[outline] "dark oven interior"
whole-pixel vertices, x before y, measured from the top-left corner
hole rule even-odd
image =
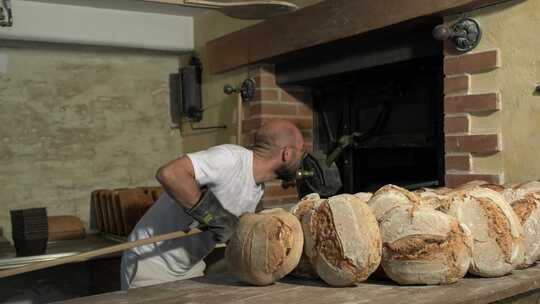
[[[438,186],[444,184],[443,74],[443,46],[432,38],[431,30],[438,20],[412,32],[391,35],[383,34],[354,41],[336,43],[310,52],[291,60],[276,65],[277,80],[281,85],[293,84],[311,87],[314,107],[314,150],[321,150],[329,155],[339,155],[336,159],[343,183],[343,192],[352,193],[363,191],[374,191],[383,185],[391,183],[411,189],[427,186]]]
[[[441,57],[430,57],[376,68],[340,76],[316,85],[312,87],[314,103],[315,121],[314,147],[330,155],[339,145],[345,148],[336,160],[342,176],[344,192],[353,193],[363,191],[372,191],[385,184],[391,183],[409,188],[416,188],[420,186],[433,186],[442,184],[444,176],[444,154],[442,94],[442,80]]]

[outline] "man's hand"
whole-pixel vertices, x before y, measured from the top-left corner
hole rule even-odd
[[[186,212],[190,215],[202,225],[199,229],[203,230],[207,230],[213,233],[215,240],[220,243],[224,243],[230,239],[238,224],[238,218],[224,208],[220,202],[210,190],[204,190],[197,204],[190,209],[186,209]]]

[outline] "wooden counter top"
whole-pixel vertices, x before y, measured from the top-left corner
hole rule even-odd
[[[123,240],[114,240],[98,234],[89,234],[83,239],[77,240],[57,241],[49,242],[47,246],[47,252],[41,255],[28,256],[22,257],[16,257],[15,248],[8,242],[0,245],[0,271],[4,269],[13,268],[23,266],[32,263],[53,260],[60,258],[74,255],[118,244]],[[121,252],[116,255],[121,255]],[[112,255],[106,256],[111,257]]]
[[[517,296],[539,297],[534,291],[540,292],[540,265],[524,270],[517,270],[513,274],[499,278],[484,278],[468,277],[455,284],[443,286],[399,286],[391,282],[381,281],[371,281],[363,283],[356,287],[344,288],[332,288],[319,281],[299,280],[287,278],[273,285],[262,287],[247,286],[226,275],[213,275],[184,281],[180,281],[141,288],[76,299],[66,302],[71,304],[102,303],[157,303],[161,304],[178,303],[218,303],[222,304],[235,303],[275,304],[280,303],[290,304],[294,303],[311,304],[338,304],[367,303],[374,302],[380,304],[412,303],[416,304],[439,303],[490,303]]]

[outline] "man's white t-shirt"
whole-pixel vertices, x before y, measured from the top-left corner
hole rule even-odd
[[[238,216],[244,213],[254,211],[264,192],[264,187],[255,183],[253,172],[253,152],[240,146],[225,144],[195,153],[187,154],[193,165],[196,180],[200,187],[206,186],[212,191],[222,204],[225,209]],[[125,252],[122,259],[121,270],[121,280],[123,289],[155,284],[173,279],[181,279],[214,248],[215,244],[209,231],[189,237],[136,247]],[[176,231],[188,229],[194,220],[165,192],[140,220],[128,237],[129,241],[137,240]]]

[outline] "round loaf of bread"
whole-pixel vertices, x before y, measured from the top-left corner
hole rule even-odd
[[[523,229],[523,240],[524,252],[523,261],[515,268],[522,269],[532,266],[540,257],[540,211],[538,207],[540,203],[540,182],[533,181],[531,182],[518,183],[511,185],[505,186],[489,184],[482,185],[479,187],[491,189],[501,194],[510,205],[518,217]]]
[[[333,286],[350,286],[366,280],[369,276],[379,265],[381,256],[381,242],[378,224],[368,205],[356,196],[348,194],[341,194],[320,202],[316,209],[311,210],[303,219],[302,225],[304,229],[305,245],[305,253],[321,279]]]
[[[399,207],[403,207],[420,206],[421,200],[419,196],[414,193],[407,190],[394,185],[389,184],[379,189],[368,202],[368,204],[370,207],[378,222],[386,214],[393,209]]]
[[[457,219],[426,206],[418,207],[402,207],[396,208],[387,213],[381,220],[380,227],[383,244],[383,255],[381,264],[387,276],[399,284],[406,285],[417,284],[447,284],[455,282],[466,274],[470,266],[472,251],[472,240],[471,235],[467,228],[459,223]]]
[[[317,208],[318,205],[323,201],[317,193],[313,193],[305,196],[295,205],[290,209],[291,213],[296,216],[301,223],[302,223],[304,216],[312,210]],[[315,279],[319,278],[319,277],[305,253],[303,252],[300,259],[299,263],[296,267],[290,274],[295,277],[307,279]]]
[[[476,275],[486,277],[497,277],[509,273],[516,267],[522,263],[524,258],[523,237],[523,230],[518,217],[501,194],[488,188],[477,187],[466,190],[453,192],[450,206],[447,213],[455,217],[470,230],[473,238],[473,257],[470,272]]]
[[[522,224],[523,230],[524,259],[522,264],[516,267],[522,269],[531,266],[540,258],[540,191],[538,192],[533,192],[529,193],[525,192],[517,192],[517,197],[510,203],[513,209]]]
[[[230,270],[235,277],[244,282],[255,285],[269,285],[282,278],[293,270],[299,262],[304,242],[301,224],[295,216],[282,209],[270,209],[257,214],[249,213],[241,216],[236,230],[231,238],[226,250],[226,257]]]

